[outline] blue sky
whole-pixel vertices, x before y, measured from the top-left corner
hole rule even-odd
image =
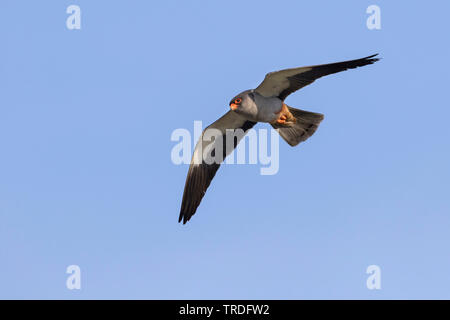
[[[0,298],[85,299],[101,298],[176,299],[385,299],[450,298],[449,205],[450,158],[448,88],[449,80],[448,1],[436,1],[431,5],[423,1],[225,1],[22,1],[2,0],[0,6],[0,75]],[[169,156],[174,145],[169,136],[177,127],[192,130],[194,119],[209,124],[228,110],[228,102],[237,92],[256,87],[268,71],[363,57],[378,52],[383,59],[374,65],[323,78],[287,98],[286,102],[294,107],[325,114],[325,119],[314,136],[294,149],[280,140],[280,171],[274,176],[261,176],[257,165],[222,166],[195,215],[186,226],[176,223],[188,165],[174,165]],[[366,8],[373,3],[381,6],[381,30],[366,29]],[[73,3],[81,7],[81,30],[66,29],[66,8]],[[66,267],[75,264],[81,267],[81,290],[66,289]],[[366,267],[375,264],[381,268],[381,290],[366,289]]]

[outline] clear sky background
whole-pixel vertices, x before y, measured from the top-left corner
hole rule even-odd
[[[245,1],[0,1],[0,259],[0,298],[86,299],[97,298],[201,299],[311,299],[450,298],[450,181],[449,77],[448,1]],[[192,130],[194,119],[209,124],[228,110],[228,102],[237,92],[257,86],[267,72],[286,68],[358,58],[378,52],[383,59],[377,64],[323,78],[287,98],[288,105],[326,114],[317,134],[294,149],[280,139],[280,171],[274,176],[261,176],[258,165],[222,166],[192,220],[186,226],[176,223],[188,166],[171,163],[171,132],[179,127]],[[366,8],[373,3],[381,6],[382,30],[368,30]],[[73,3],[81,7],[81,30],[66,29],[66,8]],[[81,267],[81,290],[66,289],[66,267],[75,264]],[[381,290],[366,289],[366,268],[373,263],[381,268]]]

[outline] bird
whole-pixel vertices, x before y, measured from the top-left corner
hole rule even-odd
[[[269,123],[290,146],[295,146],[312,136],[324,118],[323,114],[303,110],[291,107],[284,103],[285,99],[292,93],[312,83],[320,77],[372,64],[379,60],[377,53],[363,58],[333,63],[286,69],[267,73],[263,81],[254,89],[246,90],[233,97],[229,103],[230,110],[216,121],[207,127],[203,131],[195,147],[187,175],[184,189],[178,222],[187,223],[196,212],[198,207],[210,184],[225,157],[231,153],[246,133],[258,122]],[[212,131],[223,139],[206,137],[207,133]],[[233,134],[238,131],[242,134],[235,135],[233,139],[226,139],[227,134]],[[221,154],[216,155],[215,150],[221,150]],[[209,150],[210,154],[205,157],[205,153]]]

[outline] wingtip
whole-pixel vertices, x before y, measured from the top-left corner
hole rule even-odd
[[[185,217],[182,211],[181,211],[179,216],[178,223],[181,223]]]
[[[183,226],[184,225],[189,221],[191,216],[186,213],[182,211],[181,211],[179,216],[178,223],[180,223],[182,222]]]
[[[380,60],[381,58],[377,57],[379,54],[380,53],[376,53],[376,54],[371,55],[364,58],[363,59],[363,60],[367,60],[373,63]],[[376,56],[377,58],[375,58]]]

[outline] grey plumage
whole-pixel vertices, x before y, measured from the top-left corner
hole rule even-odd
[[[273,128],[277,129],[281,137],[291,146],[295,146],[311,137],[317,129],[320,123],[324,118],[323,114],[311,112],[293,108],[292,107],[288,107],[289,110],[296,119],[296,123],[291,126],[286,126],[275,123],[271,124]]]
[[[327,75],[371,64],[372,64],[380,59],[375,58],[378,54],[372,55],[359,59],[327,64],[288,69],[268,73],[263,81],[255,90],[264,96],[268,97],[273,96],[277,96],[284,101],[287,96],[292,93],[310,84],[319,78]]]
[[[206,191],[225,157],[232,151],[247,132],[258,122],[265,122],[272,125],[289,145],[295,146],[311,137],[317,129],[324,117],[322,114],[301,110],[287,106],[284,101],[288,95],[313,82],[319,78],[331,74],[371,64],[379,60],[375,54],[364,58],[328,64],[288,69],[268,73],[262,83],[255,89],[244,91],[233,98],[229,103],[231,110],[204,130],[195,148],[187,176],[180,210],[179,221],[185,224],[195,213]],[[208,140],[204,136],[208,129],[216,130],[217,138]],[[230,133],[234,135],[230,145],[226,145],[228,140],[226,136]],[[222,154],[216,155],[216,150],[222,150]]]
[[[247,131],[253,127],[256,123],[245,119],[232,111],[230,111],[204,130],[195,148],[194,153],[188,172],[184,189],[181,210],[180,208],[179,222],[183,221],[183,225],[190,219],[195,212],[212,180],[220,166],[221,163],[232,150],[234,150]],[[219,139],[212,141],[204,141],[203,136],[207,129],[216,129],[221,131],[222,135]],[[203,153],[209,149],[212,150],[212,157],[215,157],[215,150],[222,150],[223,154],[218,156],[220,161],[212,162],[205,159]],[[228,134],[234,133],[238,130],[242,130],[242,134],[237,135],[237,139],[233,139],[232,146],[227,146],[226,142],[231,140],[226,138],[228,129]],[[220,143],[224,144],[219,148],[214,145]]]

